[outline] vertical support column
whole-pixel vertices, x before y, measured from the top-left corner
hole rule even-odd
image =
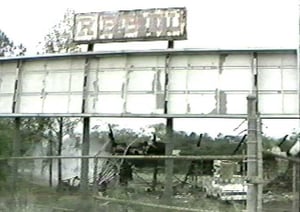
[[[256,104],[256,99],[255,95],[250,95],[247,97],[248,105],[248,131],[247,152],[247,178],[249,182],[248,181],[247,200],[247,212],[256,212],[258,203],[257,202],[258,187],[256,182],[254,182],[257,176],[257,125]]]
[[[89,155],[90,137],[90,117],[84,117],[83,120],[83,130],[82,151],[82,156],[87,156]],[[89,162],[88,158],[82,158],[81,161],[81,167],[80,186],[80,190],[83,194],[87,193],[88,189],[88,180],[89,166]],[[83,92],[82,109],[82,113],[83,115],[86,111],[87,103],[87,95],[89,64],[89,58],[86,58],[85,63],[84,77],[83,86]],[[92,44],[88,44],[88,47],[87,51],[89,52],[93,51],[94,45]]]
[[[87,192],[88,190],[88,182],[89,164],[89,159],[87,158],[82,158],[81,161],[81,170],[80,185],[80,189],[83,194]],[[90,125],[90,118],[84,118],[83,121],[83,131],[82,150],[82,156],[88,156],[89,154],[89,147],[90,137],[89,133]]]
[[[20,59],[17,64],[16,71],[16,75],[14,87],[14,93],[12,107],[12,113],[16,113],[18,111],[19,103],[18,105],[19,101],[18,103],[19,97],[19,87],[21,86],[19,86],[21,79],[20,74],[22,65],[22,61]]]
[[[58,119],[59,125],[58,142],[58,156],[61,156],[62,154],[62,150],[63,134],[63,117],[61,117]],[[61,186],[62,182],[62,161],[59,157],[58,159],[58,185]]]
[[[125,62],[126,61],[125,63],[126,73],[125,79],[122,84],[122,91],[121,96],[123,103],[123,107],[122,109],[123,113],[127,113],[127,99],[128,91],[128,87],[130,76],[130,71],[131,71],[129,66],[128,65],[128,58],[126,54]]]
[[[14,119],[14,134],[12,146],[12,157],[16,157],[20,156],[21,135],[20,131],[21,121],[21,119],[22,118],[18,117]],[[16,75],[14,89],[14,93],[12,107],[12,113],[16,113],[17,112],[19,95],[20,74],[22,63],[20,59],[17,64],[16,71]],[[18,164],[19,164],[18,160],[13,160],[11,176],[12,178],[12,190],[14,193],[17,189],[18,168]]]
[[[21,135],[20,132],[21,121],[20,117],[18,117],[14,119],[14,135],[12,147],[12,157],[16,157],[20,156]],[[12,192],[13,192],[17,191],[18,171],[18,164],[19,164],[18,160],[13,160],[12,169]]]
[[[166,202],[171,202],[171,198],[173,194],[173,173],[174,163],[173,159],[166,159],[165,162],[165,183],[164,198]],[[173,135],[173,120],[172,118],[168,118],[167,121],[166,131],[166,135],[167,141],[165,151],[165,155],[168,156],[172,155],[173,147],[173,141],[172,143]]]
[[[53,159],[51,158],[49,162],[49,187],[52,187],[53,184],[52,179],[53,174],[52,173],[53,163]],[[49,147],[48,154],[50,157],[53,156],[53,140],[52,133],[50,130],[49,137],[49,144],[48,149]]]
[[[164,200],[167,202],[171,202],[171,198],[173,194],[173,171],[174,163],[173,159],[166,159],[165,162],[165,181]],[[173,149],[173,141],[172,143],[173,135],[173,118],[167,118],[166,123],[166,142],[165,155],[172,155]],[[168,96],[169,76],[170,55],[167,55],[166,60],[166,65],[165,86],[165,100],[164,113],[168,115]],[[174,41],[168,41],[168,48],[174,48]]]

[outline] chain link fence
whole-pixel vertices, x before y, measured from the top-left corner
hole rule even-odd
[[[280,152],[280,154],[269,154],[265,155],[264,160],[264,173],[263,196],[263,211],[282,212],[286,211],[299,212],[299,185],[300,163],[299,159],[295,158],[291,158],[288,160],[285,152]]]
[[[241,211],[245,209],[247,185],[245,179],[245,157],[241,155],[231,156],[118,156],[106,155],[98,158],[89,157],[89,176],[88,191],[82,191],[80,187],[80,162],[82,157],[23,157],[0,161],[6,162],[9,171],[16,161],[18,166],[17,179],[14,183],[14,177],[10,174],[1,186],[1,194],[0,211],[129,211],[209,211]],[[174,172],[172,179],[173,190],[172,199],[166,199],[164,195],[165,179],[165,170],[163,160],[170,159],[175,161]],[[62,181],[58,183],[58,161],[62,159]],[[138,162],[142,160],[147,162],[143,166]]]

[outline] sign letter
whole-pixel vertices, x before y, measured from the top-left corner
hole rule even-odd
[[[95,14],[84,15],[79,14],[75,16],[76,23],[74,31],[74,40],[90,40],[97,39],[97,24],[98,16],[99,15]]]

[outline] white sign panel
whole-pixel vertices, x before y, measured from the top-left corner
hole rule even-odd
[[[7,63],[0,63],[0,113],[11,113],[12,111],[14,92],[16,77],[17,63],[15,62],[9,62]]]
[[[259,100],[259,109],[261,113],[266,114],[297,114],[299,110],[299,73],[297,69],[297,64],[296,55],[287,54],[258,54],[258,78]]]
[[[79,113],[81,112],[83,84],[84,60],[82,59],[61,59],[57,60],[37,60],[25,62],[22,64],[21,72],[19,94],[19,100],[17,104],[17,113]]]
[[[251,91],[253,82],[252,75],[252,69],[251,65],[252,59],[252,55],[248,54],[234,54],[230,55],[226,54],[211,54],[210,56],[202,55],[187,57],[178,56],[171,59],[170,83],[170,113],[181,114],[245,114],[247,109],[245,100],[247,96]]]
[[[164,57],[160,56],[136,56],[132,57],[119,57],[94,59],[90,61],[90,66],[91,68],[88,83],[88,93],[89,93],[87,101],[88,106],[87,113],[110,113],[117,114],[121,113],[138,114],[162,114],[164,107],[164,84],[165,78]]]
[[[272,52],[259,52],[255,54],[251,51],[195,51],[169,52],[171,51],[128,53],[82,54],[33,58],[0,59],[0,114],[25,113],[56,115],[69,113],[81,115],[84,107],[84,113],[93,116],[106,116],[110,114],[116,116],[133,115],[163,115],[167,113],[173,115],[199,115],[203,116],[218,115],[247,115],[247,96],[254,93],[258,93],[258,103],[260,114],[273,115],[299,115],[299,74],[297,70],[297,64],[296,53],[289,51],[285,52],[281,50]],[[11,110],[15,104],[15,111]]]

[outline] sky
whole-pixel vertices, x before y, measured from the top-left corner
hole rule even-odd
[[[110,11],[132,9],[159,8],[172,7],[187,7],[187,28],[188,40],[176,42],[175,48],[230,48],[296,48],[298,37],[298,4],[297,0],[210,0],[157,0],[145,1],[129,0],[123,1],[111,0],[107,1],[99,0],[71,1],[73,0],[28,0],[24,1],[16,0],[12,0],[6,1],[2,0],[1,4],[0,23],[0,29],[6,33],[10,39],[17,43],[23,43],[28,49],[29,53],[34,53],[35,47],[38,42],[42,40],[49,30],[63,18],[63,15],[68,8],[73,9],[77,12],[87,12]],[[165,44],[161,42],[154,44],[151,42],[144,42],[142,46],[141,43],[111,44],[103,45],[101,49],[119,48],[123,49],[128,48],[165,48]]]
[[[143,1],[129,0],[123,1],[111,0],[107,1],[99,0],[87,0],[83,1],[65,0],[28,0],[24,1],[18,0],[12,0],[6,1],[2,0],[1,4],[0,21],[0,29],[6,33],[8,37],[17,44],[22,42],[28,50],[28,54],[35,54],[36,50],[36,46],[50,30],[56,24],[63,18],[63,15],[67,9],[74,9],[77,13],[153,8],[178,7],[187,7],[187,31],[188,39],[185,41],[179,41],[175,43],[175,48],[201,48],[216,49],[261,48],[298,48],[299,29],[298,24],[299,16],[298,12],[299,8],[297,0],[196,0],[159,0]],[[212,134],[222,131],[226,134],[233,134],[238,132],[233,130],[242,120],[226,120],[226,125],[224,120],[206,120],[204,123],[194,119],[186,121],[184,120],[175,123],[175,128],[190,131],[208,131]],[[268,133],[278,137],[283,137],[282,134],[289,133],[300,126],[299,121],[294,121],[286,120],[281,122],[271,121],[265,121],[264,130]],[[137,43],[122,43],[104,44],[100,46],[98,50],[124,49],[161,49],[166,48],[166,42],[147,42]],[[130,121],[123,120],[126,126]],[[216,126],[216,128],[210,128],[206,126]],[[136,119],[131,122],[136,124]]]

